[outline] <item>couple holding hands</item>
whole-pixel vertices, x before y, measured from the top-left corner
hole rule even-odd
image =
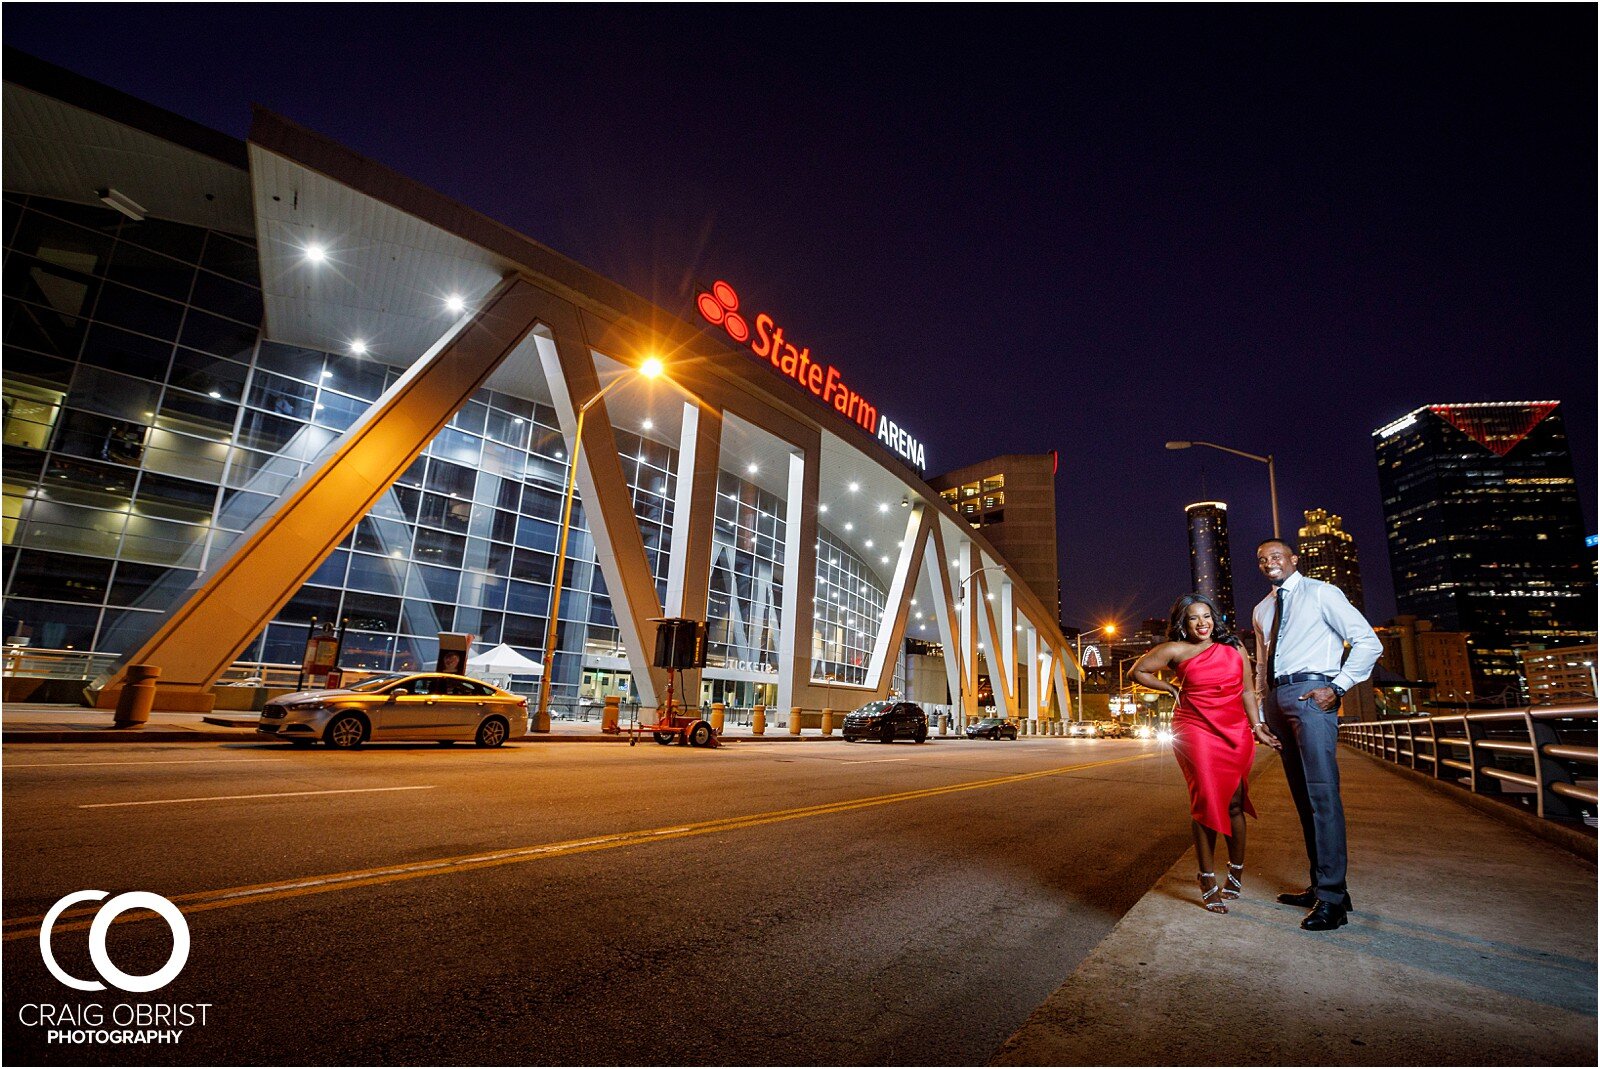
[[[1227,913],[1224,901],[1242,893],[1247,815],[1256,816],[1246,790],[1257,741],[1279,752],[1302,827],[1311,875],[1305,891],[1279,893],[1279,902],[1309,908],[1300,926],[1308,931],[1332,931],[1344,925],[1352,906],[1346,885],[1346,838],[1336,756],[1339,701],[1346,691],[1367,678],[1383,649],[1374,631],[1338,588],[1298,573],[1296,549],[1276,537],[1258,545],[1257,566],[1274,588],[1252,613],[1260,657],[1254,668],[1240,641],[1210,599],[1200,594],[1184,594],[1173,607],[1167,641],[1151,650],[1133,667],[1133,678],[1142,686],[1174,695],[1173,748],[1189,789],[1202,904],[1212,912]],[[1218,833],[1227,841],[1228,871],[1220,884],[1215,874],[1214,849]],[[1169,671],[1177,685],[1155,675]]]

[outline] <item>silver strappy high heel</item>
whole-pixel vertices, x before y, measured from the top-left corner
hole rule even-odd
[[[1202,905],[1208,911],[1225,915],[1228,911],[1227,906],[1219,901],[1212,901],[1220,892],[1215,879],[1215,874],[1211,872],[1202,872],[1197,874],[1197,878],[1202,894]],[[1211,881],[1211,886],[1207,890],[1206,883],[1207,879]]]
[[[1223,899],[1238,899],[1242,892],[1242,883],[1241,879],[1244,868],[1243,864],[1235,864],[1229,861],[1228,866],[1229,871],[1225,878],[1225,882],[1220,894]]]

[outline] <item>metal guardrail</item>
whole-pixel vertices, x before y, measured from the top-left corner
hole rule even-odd
[[[1600,802],[1596,789],[1597,748],[1596,741],[1596,704],[1469,712],[1341,724],[1340,740],[1356,749],[1460,785],[1474,793],[1500,794],[1508,784],[1532,792],[1539,817],[1580,818],[1580,805],[1594,809]]]

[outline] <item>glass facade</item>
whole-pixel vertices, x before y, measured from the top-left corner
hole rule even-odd
[[[812,664],[812,676],[815,681],[865,684],[875,638],[885,613],[888,593],[871,568],[842,541],[819,527]]]
[[[165,611],[401,373],[372,360],[259,341],[261,302],[254,247],[237,236],[36,198],[5,198],[4,546],[6,640],[41,648],[123,653],[150,632]],[[251,644],[243,660],[298,664],[311,619],[348,621],[343,663],[349,668],[406,670],[434,664],[438,631],[464,631],[542,660],[567,463],[553,408],[483,389],[453,419]],[[558,696],[576,697],[583,662],[625,669],[618,628],[579,504],[574,511],[554,673]],[[652,574],[664,596],[675,490],[676,449],[619,429],[616,436]],[[757,557],[782,541],[782,522],[757,525]],[[754,555],[734,558],[735,587],[748,587]]]
[[[1596,610],[1593,550],[1586,547],[1570,449],[1556,402],[1429,405],[1374,433],[1396,599],[1401,613],[1425,619],[1443,631],[1466,631],[1480,698],[1526,699],[1513,691],[1522,681],[1521,649],[1593,642]]]

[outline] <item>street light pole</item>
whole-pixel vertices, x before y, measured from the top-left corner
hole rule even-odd
[[[1278,498],[1275,475],[1275,458],[1270,454],[1263,456],[1204,441],[1168,441],[1164,447],[1169,450],[1180,450],[1198,446],[1208,447],[1266,464],[1268,470],[1273,524],[1273,539],[1281,539]]]
[[[1075,637],[1078,668],[1078,684],[1077,721],[1083,721],[1083,698],[1085,679],[1085,671],[1083,666],[1082,651],[1083,637],[1091,636],[1103,630],[1109,635],[1114,635],[1116,631],[1116,624],[1107,624],[1085,631],[1079,631]]]
[[[564,569],[582,440],[586,412],[628,377],[624,375],[612,380],[578,409],[568,480],[566,485],[554,572],[543,669],[541,676],[538,706],[533,720],[532,731],[546,734],[551,730],[550,712],[551,684],[560,605],[564,580]],[[651,356],[636,370],[647,379],[654,379],[662,373],[662,362]]]

